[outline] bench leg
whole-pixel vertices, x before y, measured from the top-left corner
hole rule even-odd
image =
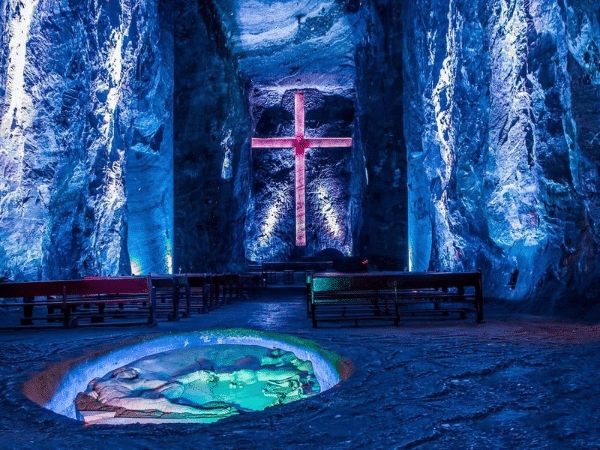
[[[20,321],[21,325],[33,325],[33,309],[34,297],[23,297],[23,303],[27,306],[24,306],[24,316]]]
[[[481,293],[481,291],[477,292],[476,291],[476,296],[475,305],[477,313],[477,323],[482,323],[483,321],[483,299]]]
[[[186,302],[186,317],[192,316],[191,315],[191,297],[190,286],[188,285],[187,284],[185,288]]]
[[[211,285],[206,283],[203,287],[202,304],[202,309],[201,313],[205,314],[209,312],[212,292]]]
[[[179,319],[179,291],[178,287],[174,284],[172,291],[172,312],[168,317],[168,321],[178,321]]]
[[[104,322],[104,315],[105,303],[97,303],[96,305],[98,308],[98,314],[91,317],[91,323],[100,323]]]
[[[71,306],[67,306],[63,308],[62,309],[64,320],[63,322],[64,328],[70,328],[71,322]]]

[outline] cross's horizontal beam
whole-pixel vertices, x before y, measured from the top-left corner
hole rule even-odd
[[[352,138],[307,138],[308,143],[307,148],[323,148],[346,147],[352,147]]]
[[[252,148],[294,148],[295,138],[287,138],[252,138]]]
[[[352,147],[352,138],[309,138],[305,140],[305,148],[324,148],[347,147]],[[252,148],[294,148],[297,141],[293,138],[281,137],[283,138],[252,138]]]

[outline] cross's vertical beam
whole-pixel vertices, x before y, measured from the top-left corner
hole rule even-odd
[[[295,189],[296,211],[296,246],[306,246],[305,214],[305,150],[301,143],[296,145],[295,152]]]
[[[295,188],[296,214],[296,246],[306,246],[305,211],[305,151],[306,143],[304,137],[304,94],[296,91],[295,96]]]
[[[301,92],[295,92],[295,137],[300,140],[304,138],[304,132],[305,134],[304,125],[305,120],[304,117],[305,113],[304,108],[304,94]]]

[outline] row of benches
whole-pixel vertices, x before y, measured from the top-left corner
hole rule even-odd
[[[397,326],[402,315],[444,314],[457,313],[461,318],[465,319],[467,311],[472,310],[476,311],[476,319],[479,324],[483,319],[483,300],[481,272],[453,273],[443,273],[431,272],[423,273],[401,272],[375,272],[371,273],[319,273],[307,274],[307,295],[306,300],[307,314],[312,320],[312,325],[316,328],[319,321],[354,321],[356,326],[359,320],[391,320]]]
[[[155,325],[158,317],[172,321],[188,316],[195,312],[202,314],[231,302],[245,294],[254,293],[263,282],[259,275],[221,274],[180,274],[139,277],[88,277],[82,280],[72,280],[0,283],[0,297],[5,299],[1,307],[23,307],[23,317],[20,321],[21,325],[33,325],[35,319],[50,322],[61,321],[66,329],[75,326],[82,320],[89,319],[91,323],[104,322],[105,318],[142,320],[149,325]],[[47,314],[40,316],[38,307],[47,307]],[[22,303],[15,300],[22,297]]]
[[[168,276],[87,278],[83,280],[46,281],[18,283],[0,283],[0,298],[9,299],[23,298],[23,302],[2,303],[4,307],[23,307],[22,325],[32,325],[34,320],[61,321],[66,328],[77,325],[79,321],[87,318],[93,323],[103,322],[105,317],[122,318],[143,318],[149,325],[155,325],[158,317],[174,320],[188,316],[194,312],[205,313],[266,285],[264,272],[244,275],[183,274]],[[478,323],[483,320],[483,299],[481,273],[409,273],[387,272],[363,273],[307,273],[307,291],[306,302],[307,314],[312,320],[313,327],[317,327],[318,321],[354,321],[356,325],[359,320],[391,320],[397,326],[402,314],[444,314],[457,313],[464,319],[468,310],[475,309]],[[48,313],[44,316],[34,315],[34,307],[47,307]],[[429,303],[433,307],[423,308],[424,303]]]

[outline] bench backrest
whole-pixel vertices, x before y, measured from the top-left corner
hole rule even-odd
[[[292,270],[296,271],[317,270],[327,270],[333,267],[333,261],[292,261],[290,262],[263,262],[262,267],[264,271],[277,271]]]
[[[149,279],[145,277],[121,277],[117,278],[100,278],[77,280],[41,281],[33,282],[11,283],[0,283],[0,298],[12,298],[46,296],[73,295],[122,294],[148,294],[150,291]]]
[[[391,290],[422,289],[478,287],[481,283],[481,272],[449,273],[440,273],[436,272],[426,273],[407,273],[357,273],[353,274],[341,273],[316,273],[311,275],[308,281],[313,292],[375,290]]]
[[[176,282],[174,277],[172,276],[163,276],[159,277],[153,276],[151,278],[152,286],[156,288],[170,288],[174,287]]]

